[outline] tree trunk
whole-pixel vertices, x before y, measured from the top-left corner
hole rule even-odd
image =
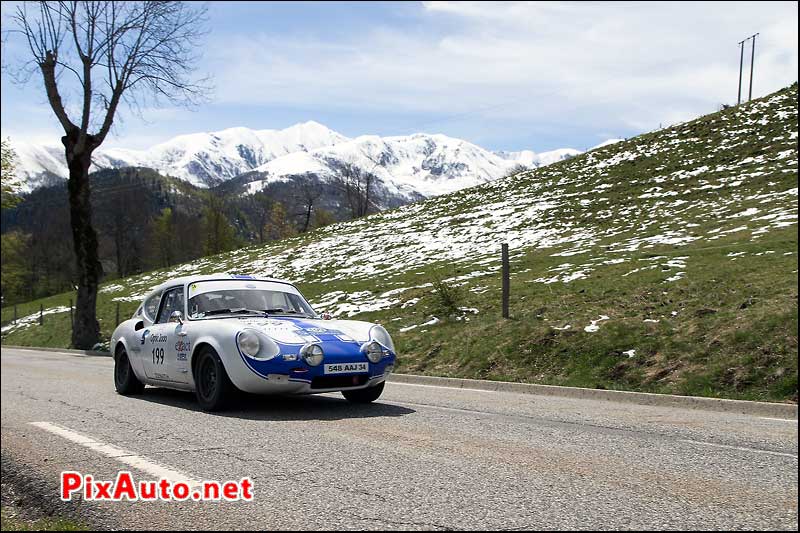
[[[123,255],[122,244],[121,242],[123,238],[119,228],[115,227],[114,230],[114,241],[116,261],[117,273],[118,277],[123,278],[125,274],[125,267],[123,264]],[[115,220],[115,225],[117,223]]]
[[[307,232],[310,224],[310,221],[313,207],[313,203],[309,201],[306,211],[304,224],[302,232],[303,233]]]
[[[97,235],[92,225],[91,214],[89,172],[92,151],[91,140],[87,140],[87,147],[76,152],[77,135],[62,137],[65,146],[69,172],[68,186],[72,235],[77,266],[78,284],[74,322],[72,333],[72,346],[81,349],[91,349],[100,340],[100,330],[96,315],[96,301],[99,281],[102,274],[102,267],[99,260]]]

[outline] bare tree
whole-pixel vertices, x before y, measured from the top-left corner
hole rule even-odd
[[[359,218],[367,215],[374,203],[372,196],[377,182],[377,177],[370,171],[366,171],[355,163],[347,161],[341,164],[338,173],[334,179],[334,183],[343,193],[350,209],[352,218]]]
[[[250,196],[249,196],[246,202],[246,207],[251,214],[252,222],[255,227],[255,231],[258,237],[258,243],[265,243],[265,233],[272,209],[273,201],[265,191],[260,191]]]
[[[508,177],[530,170],[527,166],[519,163],[515,165],[505,173],[503,177]]]
[[[147,101],[157,103],[163,98],[175,104],[194,104],[207,93],[203,81],[193,81],[191,77],[198,59],[196,52],[200,38],[205,32],[205,8],[191,3],[163,1],[129,2],[99,1],[27,2],[17,8],[14,18],[29,47],[31,60],[20,68],[18,81],[25,84],[36,71],[40,72],[49,104],[65,133],[62,139],[69,172],[68,188],[71,226],[78,273],[78,287],[72,342],[75,347],[90,348],[99,340],[100,333],[96,315],[97,287],[103,272],[99,259],[97,235],[93,226],[88,175],[94,150],[102,144],[111,129],[118,108],[123,101],[137,111]],[[81,110],[77,121],[70,117],[73,108]]]
[[[298,184],[299,195],[298,202],[303,208],[302,217],[303,221],[302,226],[301,233],[305,233],[309,230],[312,216],[314,212],[316,204],[323,192],[319,183],[310,176],[306,176]]]

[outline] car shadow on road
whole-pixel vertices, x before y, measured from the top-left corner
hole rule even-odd
[[[206,414],[214,416],[252,420],[279,421],[304,420],[317,420],[332,421],[346,419],[385,417],[398,417],[416,413],[414,409],[388,403],[384,403],[379,400],[370,404],[354,404],[344,399],[326,395],[288,396],[266,396],[240,393],[230,403],[227,410]],[[193,393],[162,388],[148,387],[141,394],[128,397],[136,400],[164,405],[192,411],[203,412],[198,406]]]

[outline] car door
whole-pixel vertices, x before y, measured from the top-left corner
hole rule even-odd
[[[155,322],[150,326],[148,335],[145,340],[142,356],[146,373],[149,378],[160,381],[178,383],[188,383],[189,372],[188,359],[190,344],[187,340],[182,319],[185,312],[184,286],[180,286],[167,289],[163,292],[159,309]],[[181,320],[170,320],[175,311],[179,311],[181,315]]]
[[[140,308],[142,322],[143,328],[135,330],[134,338],[130,340],[129,347],[131,351],[131,356],[135,363],[137,369],[141,371],[144,365],[147,356],[149,356],[149,350],[147,346],[147,341],[151,330],[150,328],[155,321],[158,313],[162,291],[157,291],[148,296]],[[149,375],[146,370],[144,374]]]

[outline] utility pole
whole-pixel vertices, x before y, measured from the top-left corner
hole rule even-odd
[[[751,64],[751,68],[749,86],[749,91],[748,102],[752,97],[752,89],[753,79],[754,61],[755,39],[759,33],[756,33],[739,42],[740,50],[740,61],[739,82],[738,89],[737,106],[742,102],[742,89],[743,67],[744,44],[748,41],[752,39]]]
[[[501,246],[502,292],[502,316],[505,320],[509,318],[510,282],[510,271],[509,262],[508,243],[502,243]]]
[[[752,99],[753,76],[754,58],[755,45],[756,37],[760,33],[757,33],[752,36],[752,39],[751,66],[750,81],[748,101]]]
[[[737,105],[741,104],[741,90],[743,70],[743,56],[744,44],[746,40],[742,40],[744,41],[739,42],[740,48],[740,66],[739,79],[738,90]]]

